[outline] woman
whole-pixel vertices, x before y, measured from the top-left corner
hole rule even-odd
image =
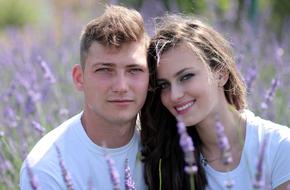
[[[143,156],[145,164],[145,178],[149,189],[162,189],[171,190],[190,189],[190,180],[184,168],[187,164],[184,160],[184,154],[179,144],[179,137],[176,117],[182,118],[188,133],[192,139],[195,147],[194,155],[196,163],[198,169],[194,177],[195,189],[210,189],[219,190],[231,188],[240,190],[257,188],[268,189],[286,189],[290,179],[290,166],[287,162],[290,158],[290,129],[286,127],[261,119],[246,109],[245,95],[246,91],[245,85],[235,66],[235,61],[229,44],[220,34],[210,27],[199,21],[192,18],[175,15],[159,18],[156,35],[152,38],[148,52],[148,59],[150,70],[150,80],[151,90],[141,116],[142,130]],[[221,134],[216,135],[217,124]],[[222,142],[223,147],[217,142]],[[259,151],[262,156],[258,157]]]

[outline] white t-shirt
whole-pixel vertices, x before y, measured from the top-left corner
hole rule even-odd
[[[256,166],[261,145],[265,137],[267,137],[266,149],[264,159],[264,173],[263,177],[265,181],[267,189],[273,189],[290,179],[290,129],[285,126],[282,126],[255,116],[253,113],[247,110],[245,114],[247,120],[246,129],[246,138],[240,162],[238,166],[234,170],[227,172],[220,172],[215,170],[209,165],[204,166],[209,184],[206,190],[227,190],[224,183],[228,180],[232,180],[234,184],[232,190],[246,190],[253,189],[252,185],[254,181],[256,173]]]
[[[125,189],[124,175],[126,158],[127,158],[136,189],[141,190],[146,189],[145,183],[143,177],[143,165],[139,158],[141,148],[139,132],[136,130],[133,137],[128,144],[122,147],[114,149],[109,149],[98,146],[91,141],[85,132],[80,121],[82,113],[80,113],[65,122],[61,125],[50,132],[39,141],[31,151],[26,159],[31,167],[33,173],[37,178],[38,183],[42,190],[55,190],[66,189],[66,185],[63,179],[55,144],[59,148],[65,168],[69,171],[74,189],[78,190],[82,189],[86,190],[92,187],[97,190],[108,190],[113,189],[107,162],[104,156],[105,151],[114,161],[118,172],[120,176],[121,189]],[[26,162],[24,162],[20,172],[20,189],[27,190],[31,189]]]

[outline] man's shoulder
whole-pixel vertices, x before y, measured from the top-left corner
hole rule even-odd
[[[62,146],[63,143],[68,142],[69,139],[72,133],[73,127],[79,124],[80,115],[78,114],[77,114],[64,122],[60,125],[54,129],[49,132],[39,140],[33,148],[28,155],[26,159],[30,164],[32,167],[48,163],[50,163],[56,160],[56,146]]]

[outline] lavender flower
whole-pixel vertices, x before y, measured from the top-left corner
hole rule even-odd
[[[42,70],[44,73],[44,77],[50,84],[54,84],[56,81],[56,80],[49,67],[47,63],[39,56],[38,55],[37,59],[40,65]]]
[[[31,115],[35,113],[37,108],[36,109],[36,105],[35,103],[30,96],[28,96],[25,103],[25,115],[27,116]]]
[[[195,159],[194,154],[194,149],[195,151],[191,137],[188,134],[186,130],[186,128],[184,124],[181,120],[179,116],[177,119],[178,121],[177,125],[179,136],[180,134],[180,140],[179,142],[182,149],[184,153],[185,157],[185,161],[187,165],[186,167],[185,165],[185,172],[189,174],[193,174],[196,173],[198,168],[197,168]]]
[[[216,120],[215,126],[217,138],[218,145],[220,149],[221,153],[221,159],[222,163],[226,165],[232,162],[233,160],[230,150],[230,145],[227,136],[226,136],[224,131],[224,127],[218,119]]]
[[[41,126],[40,123],[36,122],[38,121],[33,120],[32,123],[32,127],[38,132],[42,135],[45,133],[46,129]]]
[[[18,123],[17,121],[19,118],[12,107],[8,106],[6,106],[3,111],[3,115],[5,119],[5,124],[10,127],[15,128],[13,127],[17,127]]]
[[[246,78],[245,82],[246,80],[246,85],[249,91],[250,90],[251,90],[253,83],[257,76],[257,70],[254,68],[250,68],[250,69],[247,74]]]
[[[253,187],[256,188],[260,188],[264,186],[265,185],[265,181],[263,179],[263,163],[265,150],[267,142],[267,137],[265,137],[262,143],[260,150],[257,164],[256,169],[255,182],[254,180]]]
[[[118,172],[116,168],[115,169],[115,164],[111,157],[106,153],[105,154],[105,158],[107,162],[109,168],[109,172],[111,177],[111,179],[113,186],[113,190],[118,190],[122,189],[120,187],[120,177]]]
[[[128,159],[126,157],[125,164],[125,186],[126,190],[133,190],[137,189],[135,187],[135,183],[132,177],[130,168],[128,163]]]
[[[26,163],[27,167],[27,172],[29,179],[30,184],[32,189],[35,190],[39,190],[41,189],[39,185],[38,184],[38,180],[36,176],[34,175],[31,167],[27,159]]]
[[[274,96],[277,88],[279,84],[279,82],[278,78],[274,78],[271,83],[271,86],[266,95],[265,98],[264,102],[261,104],[261,108],[265,110],[266,109],[270,106],[269,105],[273,99]]]
[[[284,49],[280,47],[275,47],[275,52],[274,56],[277,64],[279,65],[283,64],[283,59],[282,58],[284,54]]]
[[[12,162],[11,164],[10,160],[7,160],[0,152],[0,170],[3,174],[4,173],[7,171],[11,170],[13,167]]]
[[[72,181],[70,174],[66,168],[65,167],[64,160],[63,162],[62,156],[60,150],[58,146],[55,146],[56,148],[57,153],[59,161],[59,165],[60,165],[63,178],[65,183],[68,190],[73,190],[73,186]]]

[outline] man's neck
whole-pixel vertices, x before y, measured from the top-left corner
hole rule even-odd
[[[122,123],[118,124],[110,123],[96,119],[92,119],[88,114],[84,113],[81,118],[82,125],[85,131],[88,136],[93,142],[99,146],[104,146],[108,148],[118,148],[123,146],[129,143],[134,134],[136,121],[126,122],[128,123]]]

